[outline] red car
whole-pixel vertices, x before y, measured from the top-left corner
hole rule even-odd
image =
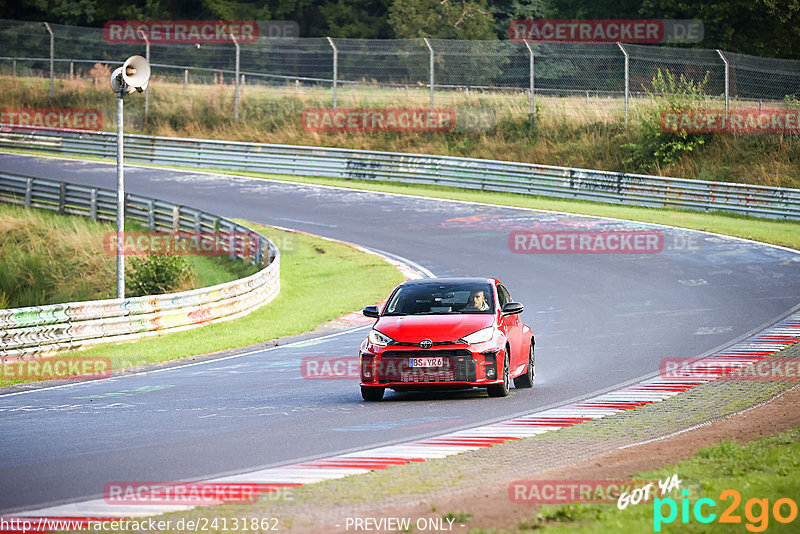
[[[534,335],[530,327],[522,322],[520,315],[524,308],[522,304],[513,301],[507,289],[497,279],[475,278],[432,278],[406,281],[395,288],[382,311],[376,306],[367,306],[363,311],[365,316],[378,319],[360,348],[361,388],[362,397],[368,401],[382,400],[386,388],[397,390],[486,388],[490,397],[503,397],[508,395],[512,377],[516,388],[529,388],[533,386],[535,373]]]

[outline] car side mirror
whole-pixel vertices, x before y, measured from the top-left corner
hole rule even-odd
[[[503,315],[519,314],[523,312],[524,308],[523,304],[516,302],[508,302],[503,306],[502,311]]]
[[[374,318],[379,318],[380,314],[378,306],[374,305],[366,306],[362,311],[363,315],[367,317]]]

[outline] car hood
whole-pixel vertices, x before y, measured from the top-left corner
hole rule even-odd
[[[494,314],[444,314],[440,315],[382,316],[373,327],[398,342],[417,343],[424,339],[429,339],[434,342],[455,341],[478,330],[493,325]]]

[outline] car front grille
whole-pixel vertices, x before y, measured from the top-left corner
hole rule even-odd
[[[424,350],[422,351],[390,351],[384,352],[377,370],[378,381],[383,383],[392,382],[405,382],[409,383],[434,382],[474,381],[476,377],[476,367],[470,351],[466,350]],[[413,368],[409,366],[409,358],[416,357],[443,357],[443,367]]]

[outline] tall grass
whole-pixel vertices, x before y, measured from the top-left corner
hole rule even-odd
[[[0,309],[109,298],[116,297],[116,256],[109,254],[103,247],[103,235],[116,231],[113,224],[96,222],[84,217],[59,215],[45,210],[31,209],[0,203]],[[258,269],[239,260],[232,262],[226,257],[184,256],[189,273],[171,291],[182,291],[222,283],[254,273]],[[126,224],[126,231],[143,229]],[[127,295],[132,290],[128,284]]]
[[[248,85],[241,87],[239,121],[234,121],[234,87],[228,83],[191,84],[187,86],[155,76],[151,81],[149,114],[145,121],[143,95],[133,95],[125,100],[126,131],[156,135],[306,145],[450,155],[631,172],[645,172],[678,177],[793,187],[800,187],[800,134],[717,134],[707,144],[656,170],[631,160],[628,145],[640,142],[635,126],[638,120],[635,110],[652,109],[650,97],[632,99],[631,126],[625,127],[623,100],[589,93],[583,96],[555,97],[536,95],[535,121],[530,122],[527,92],[436,91],[436,106],[456,109],[457,116],[470,120],[470,114],[489,114],[495,116],[494,126],[442,133],[320,133],[304,131],[300,119],[303,108],[332,106],[331,90],[327,87],[305,87],[292,84],[275,87]],[[76,107],[101,109],[106,131],[115,129],[115,99],[102,76],[57,80],[54,98],[50,102],[47,80],[40,78],[15,78],[0,75],[0,107]],[[337,92],[339,108],[429,107],[429,92],[421,87],[395,88],[342,85]],[[748,104],[733,101],[739,108]],[[709,101],[707,107],[720,107]]]

